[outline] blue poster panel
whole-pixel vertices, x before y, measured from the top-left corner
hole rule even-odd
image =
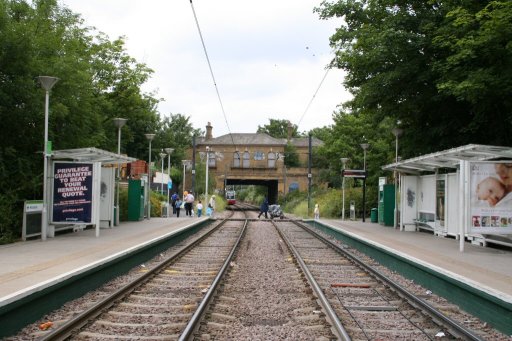
[[[64,162],[54,162],[53,202],[53,217],[52,221],[56,223],[60,222],[75,223],[90,223],[92,220],[92,196],[93,174],[93,164]]]
[[[474,162],[470,164],[470,199],[471,221],[470,225],[472,233],[503,234],[512,234],[512,163],[508,162]]]

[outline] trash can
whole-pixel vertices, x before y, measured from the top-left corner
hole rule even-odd
[[[378,221],[378,212],[377,208],[372,208],[371,211],[371,222],[373,223],[377,223]]]

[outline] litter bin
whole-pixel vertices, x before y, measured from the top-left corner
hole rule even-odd
[[[376,208],[372,208],[371,211],[371,222],[373,223],[377,223],[378,221],[378,209]]]

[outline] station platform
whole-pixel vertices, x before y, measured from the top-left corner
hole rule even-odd
[[[108,229],[100,229],[100,237],[95,237],[95,230],[92,229],[58,235],[45,241],[37,239],[0,246],[0,307],[72,276],[78,272],[84,271],[152,241],[170,235],[208,218],[181,217],[179,218],[155,218],[138,222],[123,222],[118,226]],[[451,238],[444,238],[423,232],[404,232],[369,222],[320,219],[321,223],[368,241],[390,251],[466,283],[480,290],[488,293],[506,302],[512,303],[512,251],[479,246],[466,242],[464,252],[459,252],[459,241]]]
[[[322,219],[321,223],[330,227],[341,230],[348,234],[367,240],[371,243],[419,264],[467,284],[481,291],[485,292],[506,302],[512,303],[512,251],[488,247],[484,247],[465,242],[464,251],[459,252],[459,240],[452,238],[440,237],[428,232],[409,232],[403,231],[375,223],[357,221],[327,220]]]
[[[103,263],[127,253],[131,250],[142,246],[156,239],[163,238],[186,228],[191,225],[208,219],[208,217],[183,217],[173,218],[156,218],[135,222],[123,222],[118,226],[100,229],[99,237],[95,236],[95,229],[87,229],[57,235],[53,238],[48,238],[44,241],[40,239],[20,242],[0,246],[0,307],[29,295]]]

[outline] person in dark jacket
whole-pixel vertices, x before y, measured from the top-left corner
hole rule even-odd
[[[265,197],[260,207],[260,212],[258,216],[259,219],[261,215],[264,214],[266,219],[268,219],[268,215],[267,214],[269,206],[267,197],[265,195]]]

